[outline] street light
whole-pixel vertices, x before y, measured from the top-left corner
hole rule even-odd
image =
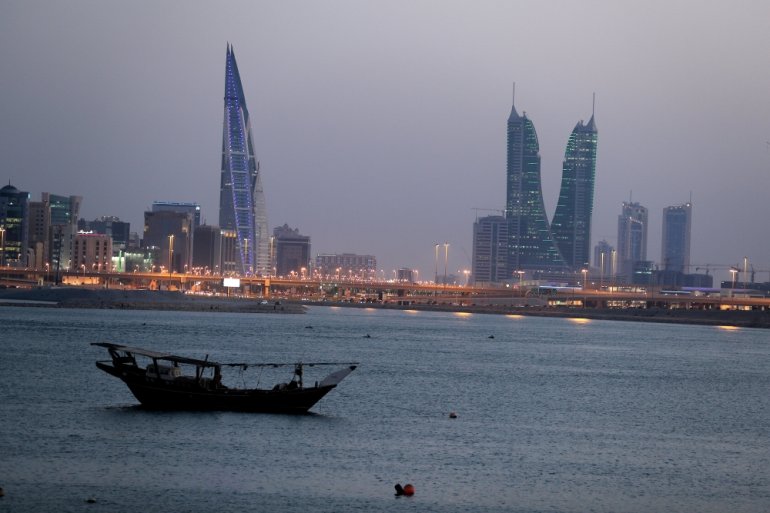
[[[738,269],[734,267],[731,267],[730,270],[729,270],[732,275],[732,289],[735,289],[736,281],[736,276],[738,272]]]
[[[587,272],[589,271],[586,269],[582,269],[581,271],[583,275],[583,290],[586,290]]]

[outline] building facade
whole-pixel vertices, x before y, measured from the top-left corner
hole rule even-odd
[[[112,239],[114,248],[126,249],[129,245],[130,233],[130,223],[121,221],[118,217],[112,216],[103,216],[92,221],[87,221],[81,218],[78,222],[78,231],[91,231],[98,234],[109,235]]]
[[[541,184],[539,145],[534,125],[524,112],[520,117],[513,104],[507,124],[507,180],[506,217],[508,221],[508,275],[522,270],[554,272],[568,269],[552,236],[544,205]]]
[[[181,202],[154,201],[151,207],[151,211],[156,212],[167,211],[185,213],[190,215],[193,225],[193,230],[201,225],[201,208],[197,203]]]
[[[599,270],[600,276],[606,278],[614,276],[616,273],[616,251],[605,239],[596,244],[594,251],[594,261],[593,265]]]
[[[202,274],[213,273],[218,274],[222,267],[222,231],[218,226],[202,225],[194,229],[192,260],[193,269]]]
[[[29,193],[21,191],[10,184],[0,188],[0,267],[27,267],[29,209]]]
[[[232,47],[227,46],[221,174],[219,224],[221,228],[235,231],[237,238],[237,271],[241,274],[266,274],[270,266],[269,257],[269,235],[267,225],[267,214],[259,164],[255,155],[251,126],[238,68]]]
[[[112,238],[108,235],[89,232],[79,232],[73,237],[72,266],[72,270],[82,270],[88,272],[108,272],[112,270]]]
[[[496,283],[512,278],[508,273],[508,222],[504,216],[488,216],[476,219],[473,228],[472,271],[472,279],[475,284]]]
[[[689,273],[690,259],[690,245],[692,210],[691,203],[663,208],[662,245],[661,263],[664,270],[685,273]]]
[[[303,273],[307,276],[310,271],[310,253],[311,245],[309,236],[301,235],[298,229],[292,229],[286,224],[274,229],[274,239],[276,259],[275,270],[275,275],[287,277],[295,273],[300,277]]]
[[[350,253],[343,253],[341,254],[318,254],[315,259],[315,271],[319,274],[321,278],[334,277],[339,273],[344,274],[349,274],[356,272],[368,276],[376,275],[377,269],[377,260],[375,256],[371,255],[362,255]]]
[[[192,217],[187,213],[168,211],[161,211],[157,212],[144,212],[144,229],[143,246],[148,249],[157,249],[154,265],[160,270],[172,272],[187,272],[191,265],[192,239]]]
[[[636,202],[622,202],[622,211],[618,218],[618,244],[617,251],[618,273],[630,278],[635,274],[635,262],[646,262],[647,256],[648,209]]]
[[[559,198],[551,226],[552,235],[566,263],[573,271],[588,267],[590,254],[591,228],[594,194],[598,134],[593,113],[588,123],[578,122],[570,135],[565,152],[561,185]]]

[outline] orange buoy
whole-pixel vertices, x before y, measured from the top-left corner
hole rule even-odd
[[[415,492],[415,487],[411,484],[406,484],[403,488],[403,492],[405,496],[413,496]]]

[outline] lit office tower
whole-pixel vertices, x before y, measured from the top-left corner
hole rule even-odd
[[[222,155],[219,224],[221,228],[236,231],[238,270],[241,274],[266,273],[269,267],[269,238],[266,208],[260,170],[255,155],[248,110],[246,104],[239,73],[232,46],[227,46]]]
[[[507,260],[508,226],[506,220],[503,216],[489,216],[476,219],[473,227],[473,242],[472,275],[474,284],[494,283],[513,278],[507,271]]]
[[[664,208],[663,213],[662,244],[662,251],[661,262],[665,270],[688,273],[690,263],[690,239],[692,206],[690,202],[679,206],[672,206]]]
[[[618,227],[617,256],[619,272],[629,277],[633,274],[633,263],[646,260],[647,240],[648,209],[635,202],[623,202],[621,214],[618,218]]]
[[[588,123],[578,122],[570,135],[565,152],[560,195],[551,226],[552,235],[567,265],[574,269],[580,269],[588,266],[595,177],[598,132],[597,132],[593,113]]]
[[[27,267],[28,228],[29,216],[29,193],[20,191],[9,183],[7,186],[0,188],[0,267],[8,266],[13,267]]]
[[[545,211],[541,186],[539,144],[533,123],[526,116],[526,112],[519,116],[513,105],[507,124],[507,190],[506,217],[508,221],[508,272],[510,276],[520,270],[543,271],[556,271],[565,270],[565,263],[552,237]]]

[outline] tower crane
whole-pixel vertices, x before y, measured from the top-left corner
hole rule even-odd
[[[476,219],[478,219],[478,212],[481,211],[490,212],[494,212],[498,213],[503,216],[505,215],[505,210],[503,209],[482,208],[476,207],[472,207],[472,210],[474,210]]]

